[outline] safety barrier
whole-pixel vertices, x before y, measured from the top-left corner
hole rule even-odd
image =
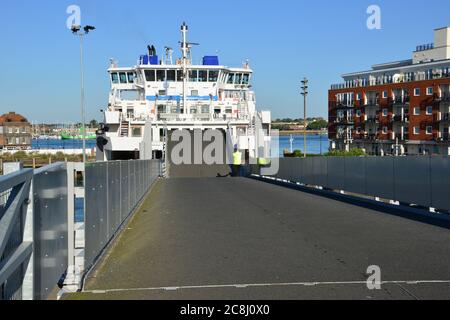
[[[0,176],[0,300],[47,300],[59,287],[74,290],[79,290],[84,275],[97,260],[110,242],[119,232],[121,227],[132,214],[161,173],[160,162],[151,160],[91,163],[86,166],[78,163],[59,163],[44,167],[38,170],[21,170],[5,176]],[[76,217],[76,204],[79,199],[82,204],[83,217]]]
[[[433,208],[447,211],[450,210],[450,198],[447,193],[450,188],[450,157],[430,157],[419,156],[415,157],[322,157],[300,158],[281,158],[279,172],[273,177],[281,180],[329,189],[379,198],[407,204],[412,204],[424,207]],[[259,175],[259,168],[252,166],[252,173]]]

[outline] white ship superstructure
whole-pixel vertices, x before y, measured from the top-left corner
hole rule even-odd
[[[181,28],[182,39],[181,43],[181,58],[173,60],[173,48],[166,47],[162,59],[157,54],[154,46],[148,46],[148,54],[141,56],[137,65],[129,68],[120,68],[113,60],[108,70],[111,81],[111,88],[108,107],[105,112],[104,152],[99,154],[106,160],[142,158],[143,143],[150,139],[153,158],[160,158],[165,147],[165,136],[169,131],[185,129],[193,131],[213,129],[222,130],[232,136],[233,144],[237,144],[241,150],[248,150],[249,157],[257,157],[256,151],[263,147],[269,150],[271,114],[269,111],[257,112],[256,101],[251,83],[253,72],[248,63],[238,68],[231,68],[220,65],[219,56],[205,56],[201,65],[194,65],[191,56],[192,47],[198,44],[187,42],[188,26],[184,23]],[[254,128],[262,125],[266,133],[264,139],[258,138]]]

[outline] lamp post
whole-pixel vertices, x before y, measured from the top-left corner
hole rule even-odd
[[[302,86],[301,87],[302,91],[301,94],[304,98],[304,158],[308,157],[307,156],[307,97],[309,93],[308,91],[309,87],[308,84],[309,82],[307,78],[305,77],[301,82]]]
[[[83,153],[83,163],[86,164],[86,120],[85,99],[84,75],[84,70],[83,47],[83,41],[85,36],[95,29],[93,26],[87,25],[83,27],[77,25],[73,25],[71,29],[72,33],[80,38],[80,63],[81,85],[81,107],[82,127],[82,131]]]

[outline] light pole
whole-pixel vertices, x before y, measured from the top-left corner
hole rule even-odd
[[[304,99],[304,158],[308,157],[307,156],[307,97],[309,92],[308,91],[309,86],[308,85],[309,82],[307,78],[305,77],[301,82],[302,86],[301,87],[302,90],[301,95],[303,95]]]
[[[88,25],[82,27],[77,25],[73,25],[71,29],[72,33],[80,38],[80,63],[81,85],[81,107],[82,127],[82,131],[83,153],[83,163],[86,164],[86,120],[85,99],[84,75],[84,70],[83,47],[83,43],[84,37],[91,31],[95,30],[95,27]],[[83,31],[80,30],[83,29]]]

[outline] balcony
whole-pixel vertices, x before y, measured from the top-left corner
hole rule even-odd
[[[440,122],[449,122],[450,120],[450,113],[442,113],[442,116]]]
[[[410,101],[410,97],[408,96],[399,96],[392,100],[393,105],[399,106],[400,105],[409,105]]]
[[[331,109],[340,110],[353,109],[354,107],[354,106],[353,102],[341,101],[343,102],[332,102],[330,103],[331,107]]]
[[[448,143],[450,140],[450,134],[447,132],[442,133],[442,132],[438,135],[434,135],[434,140],[437,142],[444,143]]]
[[[403,137],[401,134],[395,134],[394,139],[400,141],[408,141],[409,139],[409,135],[410,134],[406,133],[404,135],[403,133]]]
[[[365,106],[368,107],[374,107],[372,106],[378,107],[380,104],[380,99],[378,98],[368,98],[366,103]]]
[[[409,116],[405,115],[403,116],[399,115],[397,115],[392,118],[392,122],[409,123]]]
[[[450,93],[443,93],[439,94],[434,94],[433,100],[436,102],[450,102]]]
[[[366,123],[379,123],[380,121],[379,122],[379,117],[377,116],[371,116],[367,117]]]
[[[355,122],[353,118],[338,118],[333,122],[337,125],[346,126],[353,126]]]

